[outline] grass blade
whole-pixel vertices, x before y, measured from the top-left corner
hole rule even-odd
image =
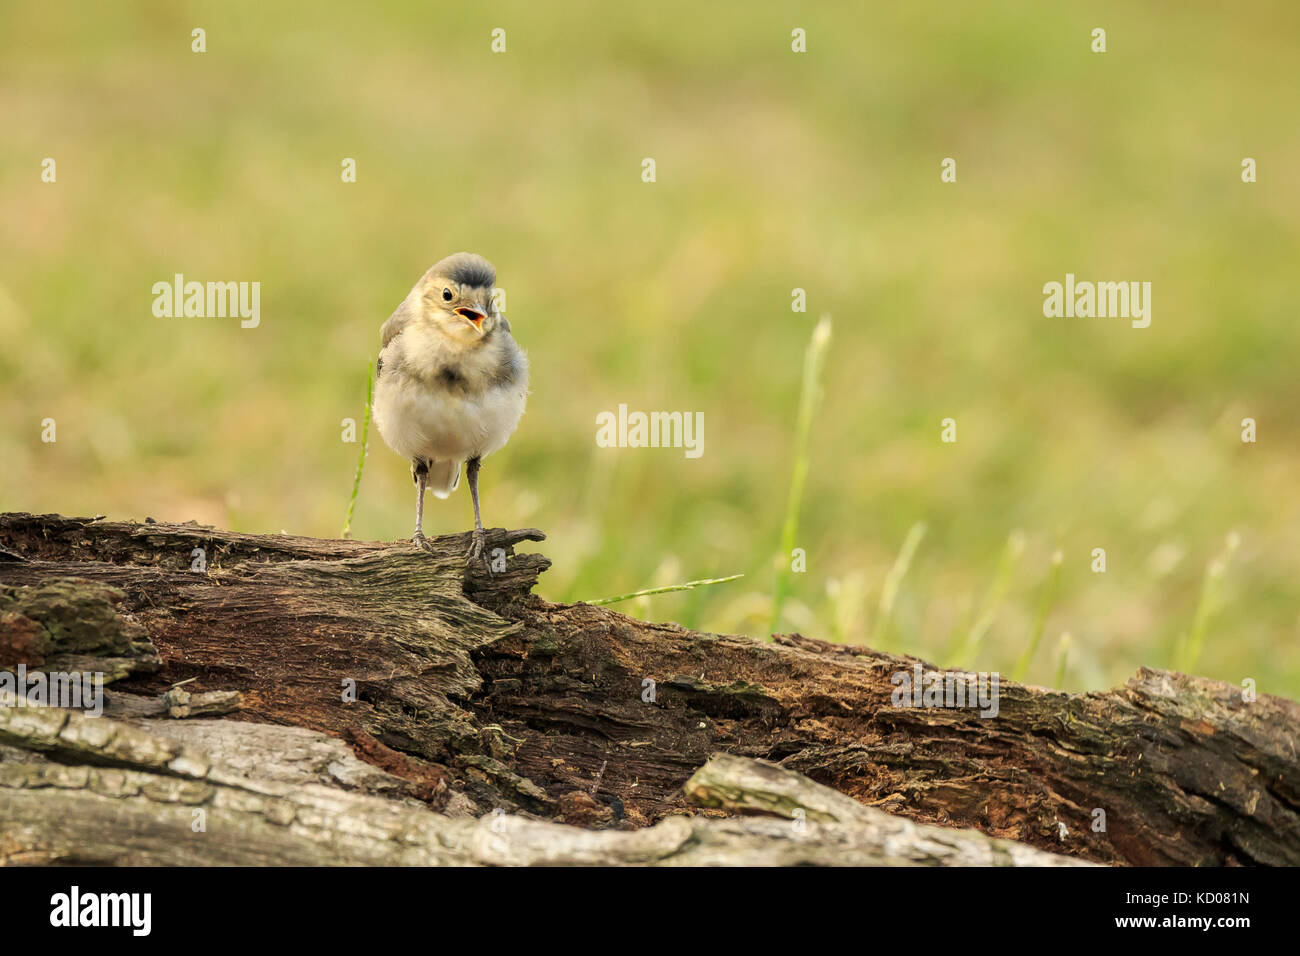
[[[635,598],[666,593],[691,590],[703,586],[728,582],[744,577],[744,574],[736,574],[727,577],[692,581],[679,584],[647,589],[616,596],[591,600],[583,602],[595,606],[603,606]]]
[[[1041,642],[1049,612],[1057,594],[1063,560],[1063,552],[1058,548],[1052,555],[1048,577],[1044,584],[1030,640],[1024,652],[1016,663],[1012,676],[1013,681],[1023,682],[1025,676]]]
[[[357,499],[368,448],[368,431],[371,415],[374,387],[374,366],[372,362],[369,367],[367,397],[362,427],[361,446],[359,461],[356,469],[344,526],[341,535],[345,539],[350,538],[350,528]]]
[[[980,613],[967,635],[959,659],[964,662],[973,664],[979,647],[984,637],[994,622],[1012,582],[1016,568],[1025,548],[1025,535],[1018,530],[1011,533],[1003,550],[995,576],[982,604]]]
[[[809,436],[822,389],[821,377],[832,329],[830,315],[823,315],[814,329],[804,360],[801,395],[796,430],[796,437],[790,490],[784,519],[774,592],[772,615],[768,633],[775,633],[789,589],[790,563],[798,533],[798,521],[809,464]]]
[[[1240,543],[1240,537],[1234,532],[1227,536],[1224,551],[1209,562],[1203,578],[1201,591],[1190,632],[1181,636],[1175,654],[1175,669],[1190,674],[1196,666],[1201,655],[1210,620],[1219,608],[1221,587],[1234,554]]]
[[[893,612],[899,590],[921,541],[926,533],[926,525],[922,522],[917,522],[909,530],[898,555],[883,583],[879,605],[879,611],[870,646],[878,650],[886,649]]]
[[[1067,668],[1069,649],[1072,638],[1068,631],[1061,635],[1057,651],[1057,663],[1052,690],[1062,690]]]

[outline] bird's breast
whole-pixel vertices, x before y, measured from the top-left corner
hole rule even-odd
[[[448,354],[447,350],[410,348],[419,341],[403,343],[405,333],[384,350],[384,372],[376,383],[373,411],[376,425],[387,444],[404,457],[460,460],[487,455],[505,445],[523,413],[526,400],[526,377],[513,379],[509,385],[501,385],[500,364],[482,361],[488,356]]]

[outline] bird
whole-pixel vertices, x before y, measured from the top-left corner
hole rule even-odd
[[[410,462],[417,495],[413,543],[430,552],[434,550],[423,533],[423,508],[426,489],[444,500],[458,487],[463,463],[474,508],[474,525],[467,563],[483,559],[485,537],[480,512],[478,481],[482,460],[505,445],[516,429],[525,409],[530,378],[527,357],[512,336],[510,323],[497,307],[495,267],[478,254],[460,252],[442,259],[425,272],[381,328],[381,349],[376,366],[372,418],[387,445]]]

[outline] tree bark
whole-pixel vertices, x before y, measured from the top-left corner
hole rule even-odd
[[[10,514],[0,516],[0,671],[100,671],[111,684],[102,718],[60,710],[0,706],[0,862],[536,863],[853,862],[1049,864],[1068,858],[1115,864],[1299,864],[1300,860],[1300,706],[1202,678],[1145,669],[1119,690],[1073,695],[1000,682],[997,715],[981,717],[977,708],[900,705],[897,675],[935,670],[917,659],[782,634],[765,641],[645,623],[604,608],[548,603],[530,592],[548,560],[515,548],[543,536],[533,530],[488,532],[496,572],[465,564],[468,534],[438,538],[432,555],[410,545],[238,534],[198,526]]]

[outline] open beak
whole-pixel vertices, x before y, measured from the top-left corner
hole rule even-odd
[[[485,318],[485,314],[473,308],[465,307],[455,309],[455,312],[461,316],[468,322],[481,334],[483,333],[483,322]]]

